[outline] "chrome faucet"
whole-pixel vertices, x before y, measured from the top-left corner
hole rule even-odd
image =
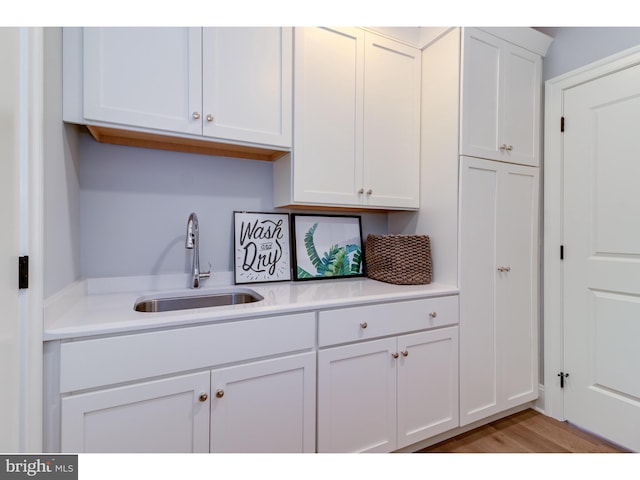
[[[193,254],[192,275],[191,288],[199,288],[201,279],[205,279],[211,277],[211,272],[200,272],[199,253],[199,225],[196,213],[190,213],[188,221],[185,248],[194,250]]]

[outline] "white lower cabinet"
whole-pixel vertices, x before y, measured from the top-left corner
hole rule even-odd
[[[318,452],[388,452],[402,448],[458,426],[458,326],[444,328],[323,349],[318,352]]]
[[[45,450],[78,453],[169,453],[210,452],[214,453],[387,452],[401,449],[458,426],[458,295],[449,294],[437,297],[379,303],[199,325],[190,327],[46,343],[47,360]]]
[[[407,335],[398,338],[399,361],[397,372],[397,412],[398,424],[397,435],[398,443],[397,448],[401,448],[446,431],[458,426],[458,326]]]
[[[61,451],[79,453],[170,453],[209,452],[209,407],[208,394],[210,387],[210,375],[208,371],[80,394],[63,397],[61,404]]]
[[[315,451],[315,352],[305,353],[218,369],[69,396],[62,399],[62,413],[61,448],[63,452],[104,453],[114,452],[127,453],[251,452],[290,453]]]
[[[225,368],[216,369],[211,372],[211,452],[222,453],[298,453],[315,451],[315,378],[316,352],[307,353]]]
[[[68,341],[46,346],[52,364],[57,362],[59,367],[50,369],[58,379],[49,380],[51,397],[45,401],[53,418],[46,450],[78,453],[199,452],[315,452],[316,315],[313,311],[171,329]]]
[[[396,380],[395,361],[392,356],[396,349],[396,338],[391,338],[366,342],[323,350],[318,353],[318,452],[382,452],[391,451],[396,448]]]

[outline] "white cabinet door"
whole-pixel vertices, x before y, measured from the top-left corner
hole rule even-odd
[[[291,356],[213,370],[211,374],[212,391],[211,424],[211,452],[278,453],[315,452],[315,351]]]
[[[460,206],[460,424],[464,425],[536,398],[538,380],[537,319],[537,281],[538,277],[537,254],[538,224],[538,169],[498,162],[462,157],[461,161]]]
[[[226,27],[226,28],[203,28],[203,132],[205,136],[285,147],[291,147],[292,115],[292,29],[283,27]]]
[[[364,56],[364,31],[354,28],[295,28],[294,85],[294,112],[293,193],[293,201],[314,204],[354,205],[360,203],[358,191],[361,187],[362,171],[362,131]]]
[[[535,166],[539,165],[540,140],[539,136],[541,77],[541,60],[540,56],[480,30],[466,27],[463,34],[462,71],[462,92],[460,153],[464,155]]]
[[[400,336],[398,342],[399,361],[397,385],[398,449],[454,428],[458,426],[458,326]]]
[[[61,451],[79,453],[164,453],[209,452],[209,402],[210,376],[209,371],[64,397],[61,403]]]
[[[371,206],[406,208],[419,208],[420,138],[420,100],[421,54],[419,50],[366,31],[365,40],[364,138],[364,168],[362,184],[364,205]]]
[[[506,154],[499,148],[501,159],[514,163],[535,166],[540,166],[540,148],[541,143],[540,134],[541,112],[542,66],[540,56],[508,43],[503,56],[504,74],[504,95],[502,121],[501,125],[503,142],[507,145]]]
[[[84,116],[86,120],[201,135],[202,123],[198,117],[202,107],[202,49],[200,28],[162,28],[104,27],[83,29],[83,54]]]
[[[388,452],[396,449],[396,369],[398,360],[392,355],[396,353],[396,338],[388,338],[321,350],[318,355],[318,452]]]
[[[357,28],[313,28],[295,28],[294,83],[294,138],[292,155],[278,161],[274,170],[274,202],[277,207],[295,204],[369,208],[417,209],[419,205],[419,140],[421,55],[419,50]]]
[[[539,381],[538,374],[538,285],[539,272],[538,251],[538,197],[539,193],[538,168],[510,165],[504,168],[499,186],[499,235],[497,245],[497,265],[504,271],[497,271],[496,312],[499,321],[498,340],[500,348],[497,359],[501,369],[501,396],[505,409],[537,398]]]
[[[402,448],[458,426],[458,326],[445,328],[326,349],[318,352],[318,452],[387,452]]]

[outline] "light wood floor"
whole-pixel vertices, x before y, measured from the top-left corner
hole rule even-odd
[[[566,422],[561,422],[530,409],[496,421],[422,450],[419,453],[572,453],[620,453],[626,451],[598,437],[589,434]]]

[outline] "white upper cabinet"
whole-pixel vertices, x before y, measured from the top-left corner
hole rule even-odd
[[[361,202],[357,192],[361,185],[362,165],[362,135],[364,59],[364,31],[354,28],[296,28],[294,34],[295,51],[294,64],[294,150],[290,158],[284,157],[276,162],[292,162],[292,179],[289,174],[275,180],[287,184],[293,183],[293,199],[287,195],[278,203],[343,204],[354,205]],[[274,197],[286,189],[274,188]]]
[[[364,191],[364,203],[369,206],[418,208],[419,195],[420,147],[420,98],[421,52],[414,48],[367,32],[365,39],[364,137],[364,169],[361,187]]]
[[[104,27],[100,28],[65,29],[64,44],[64,119],[69,122],[128,130],[137,130],[153,134],[186,136],[203,140],[265,146],[284,149],[291,148],[291,106],[292,28],[263,27],[211,28]]]
[[[462,71],[461,142],[459,154],[538,167],[540,160],[540,117],[541,61],[540,56],[481,30],[466,27],[463,34]]]
[[[284,147],[291,147],[292,59],[292,32],[290,28],[241,27],[237,28],[203,28],[203,134],[210,137],[225,138]]]
[[[277,161],[274,172],[274,202],[276,206],[299,205],[369,208],[417,209],[419,197],[420,56],[418,49],[359,28],[296,28],[295,32],[294,85],[294,137],[292,154]]]
[[[103,122],[185,133],[202,134],[201,121],[194,118],[192,114],[202,110],[202,30],[198,28],[84,28],[83,33],[83,118],[88,122]]]

